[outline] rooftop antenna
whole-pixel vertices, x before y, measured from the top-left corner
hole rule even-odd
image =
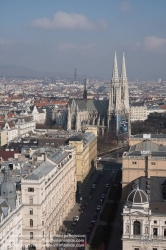
[[[75,83],[76,83],[77,71],[76,67],[75,70],[74,75],[75,79]]]

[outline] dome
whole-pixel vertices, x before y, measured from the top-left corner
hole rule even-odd
[[[2,183],[1,184],[1,191],[0,189],[1,197],[2,197],[8,201],[9,206],[13,209],[15,208],[16,202],[16,189],[14,184],[11,180],[10,178],[9,167],[5,167],[3,170],[4,178]]]
[[[138,188],[140,187],[135,188],[137,189],[132,190],[128,196],[127,201],[127,205],[132,206],[141,206],[147,204],[149,204],[148,198],[147,194],[142,190]]]

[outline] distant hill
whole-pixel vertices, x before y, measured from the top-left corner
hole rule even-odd
[[[3,77],[3,76],[10,77],[56,77],[69,78],[73,78],[75,77],[71,75],[73,74],[61,73],[51,72],[47,72],[37,71],[27,67],[16,65],[0,65],[0,76]]]

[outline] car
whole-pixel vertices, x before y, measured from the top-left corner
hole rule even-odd
[[[105,194],[102,194],[101,198],[104,199],[105,198]]]
[[[68,230],[67,233],[67,235],[72,235],[72,230]]]
[[[109,183],[107,183],[106,185],[105,183],[105,188],[108,188],[109,187]]]
[[[80,208],[77,210],[81,213],[85,212],[83,211],[85,210]]]
[[[74,226],[75,226],[79,223],[77,221],[73,221],[72,224]]]
[[[82,209],[85,209],[87,205],[88,204],[84,204],[80,205],[81,210]]]
[[[93,217],[93,221],[92,222],[95,223],[96,222],[97,218],[97,217],[96,213]],[[95,221],[95,222],[94,222],[94,221]]]
[[[92,189],[95,189],[96,188],[96,184],[93,184],[92,187]]]
[[[100,210],[101,208],[101,206],[99,204],[97,207],[97,210]]]
[[[104,202],[104,198],[101,198],[101,204],[105,203]]]
[[[100,210],[98,209],[96,209],[95,212],[97,215],[99,214]]]
[[[114,174],[114,171],[110,172],[113,174]]]
[[[90,238],[91,232],[87,232],[86,234],[87,238],[89,236]]]
[[[102,158],[101,157],[97,157],[97,161],[100,161]]]
[[[73,220],[78,222],[79,220],[79,216],[75,216],[73,219]]]
[[[95,223],[93,222],[91,222],[89,226],[89,228],[94,227]]]
[[[88,229],[91,233],[93,231],[93,227],[89,227]]]
[[[103,193],[103,194],[107,194],[107,189],[105,189]]]

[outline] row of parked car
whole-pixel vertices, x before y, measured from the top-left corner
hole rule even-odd
[[[99,204],[97,206],[91,222],[88,229],[86,233],[87,240],[88,242],[90,237],[96,222],[101,211],[101,206],[104,202],[105,198],[109,188],[113,181],[114,171],[112,171],[108,181],[105,185],[105,188],[101,196],[101,198]],[[102,172],[98,175],[97,180],[98,181],[99,181],[102,175]],[[98,183],[94,183],[92,186],[92,190],[96,188],[96,184]]]

